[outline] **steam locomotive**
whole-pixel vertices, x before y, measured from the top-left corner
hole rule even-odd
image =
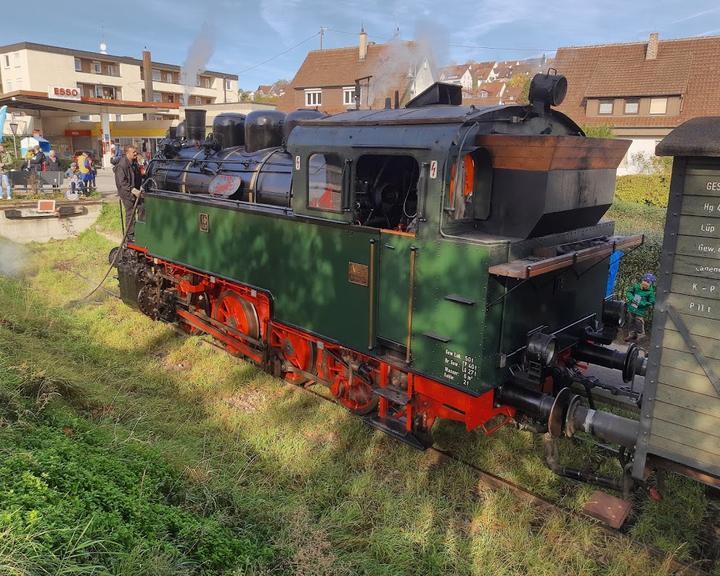
[[[588,363],[617,369],[626,382],[645,371],[646,357],[636,345],[621,353],[609,347],[622,323],[623,303],[605,299],[609,254],[641,244],[642,236],[616,237],[613,222],[600,220],[613,202],[616,169],[629,145],[628,141],[586,138],[579,125],[553,108],[563,100],[568,84],[562,75],[542,74],[532,80],[529,105],[462,107],[460,87],[438,82],[399,109],[352,110],[330,117],[313,110],[218,115],[206,139],[204,111],[187,109],[184,123],[162,143],[144,186],[144,210],[136,222],[134,240],[122,249],[117,268],[122,298],[152,318],[181,325],[188,333],[209,333],[233,354],[241,355],[296,385],[326,385],[334,397],[368,424],[418,448],[427,447],[436,419],[449,419],[489,434],[510,423],[523,422],[556,438],[582,431],[604,442],[621,445],[625,487],[645,474],[632,468],[632,452],[640,432],[638,421],[588,407],[585,399],[600,382],[584,374]],[[582,471],[562,471],[582,479]]]

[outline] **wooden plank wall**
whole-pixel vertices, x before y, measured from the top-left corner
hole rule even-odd
[[[720,164],[717,170],[694,168],[690,164],[686,174],[681,210],[679,215],[677,243],[671,274],[670,292],[666,304],[673,309],[688,329],[697,348],[706,359],[711,370],[720,377]],[[716,474],[720,471],[720,394],[684,338],[679,328],[668,314],[665,320],[662,342],[662,350],[648,443],[648,452],[656,453]]]

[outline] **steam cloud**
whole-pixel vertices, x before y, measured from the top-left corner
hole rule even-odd
[[[24,269],[27,258],[27,250],[23,247],[0,237],[0,276],[11,277],[19,277]]]
[[[188,53],[182,68],[181,72],[184,84],[184,96],[186,106],[189,102],[190,92],[191,88],[196,86],[197,75],[205,70],[207,64],[215,49],[215,40],[216,36],[214,26],[210,21],[206,20],[201,27],[197,35],[188,49]]]
[[[436,82],[439,77],[439,67],[445,63],[448,53],[448,35],[446,29],[428,20],[418,20],[415,26],[414,39],[408,42],[396,37],[389,43],[373,70],[373,76],[370,82],[368,103],[376,107],[383,105],[383,98],[392,97],[395,90],[400,90],[402,98],[402,93],[411,77],[419,75],[425,61],[428,65],[433,78]]]

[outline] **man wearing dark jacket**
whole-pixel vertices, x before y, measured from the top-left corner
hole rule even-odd
[[[136,164],[137,152],[136,148],[131,145],[127,145],[124,150],[124,154],[114,168],[115,176],[115,181],[118,193],[125,211],[125,222],[128,241],[134,239],[134,208],[136,200],[140,198],[141,192],[139,188],[141,184],[139,173],[133,165]],[[140,208],[140,201],[138,201],[138,211]]]

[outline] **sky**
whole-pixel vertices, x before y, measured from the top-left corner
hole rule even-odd
[[[58,1],[38,0],[30,3],[1,0],[3,21],[15,23],[0,31],[0,45],[23,41],[29,41],[97,52],[101,39],[107,43],[109,54],[140,57],[144,46],[149,48],[155,61],[183,65],[193,44],[211,55],[206,68],[239,75],[239,85],[246,90],[281,79],[292,79],[308,50],[320,48],[320,28],[324,28],[323,45],[327,48],[357,45],[358,33],[362,25],[372,42],[386,42],[398,32],[401,39],[422,39],[432,46],[439,64],[534,57],[563,46],[646,40],[650,32],[658,31],[661,39],[703,35],[720,35],[720,6],[716,0],[449,0],[243,0],[115,0],[97,0],[82,11]]]

